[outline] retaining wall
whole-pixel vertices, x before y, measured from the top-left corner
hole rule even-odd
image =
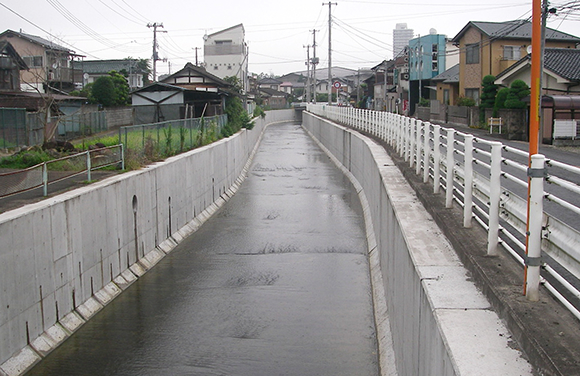
[[[0,215],[0,375],[19,375],[65,339],[81,325],[156,263],[182,239],[194,231],[222,204],[233,194],[244,177],[246,166],[267,124],[295,119],[295,110],[269,111],[264,119],[256,118],[254,130],[245,130],[213,144],[168,159],[137,171],[128,172]]]
[[[382,296],[375,296],[375,302],[381,299],[386,300],[390,338],[379,334],[381,356],[391,344],[394,348],[393,358],[398,375],[531,375],[531,367],[511,345],[509,333],[484,297],[469,280],[468,274],[450,245],[383,148],[364,136],[311,114],[304,112],[303,126],[355,179],[367,204],[365,211],[372,222],[369,240],[371,267],[382,276]],[[375,259],[378,267],[372,264]]]

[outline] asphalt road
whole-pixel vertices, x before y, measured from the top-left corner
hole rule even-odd
[[[267,130],[248,177],[237,194],[194,234],[183,242],[154,268],[136,282],[31,371],[29,375],[347,375],[378,375],[379,371],[366,242],[358,197],[348,181],[297,124],[271,125]]]

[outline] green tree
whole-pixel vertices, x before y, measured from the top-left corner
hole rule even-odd
[[[115,92],[114,105],[120,106],[129,104],[129,87],[128,82],[125,76],[120,73],[112,70],[109,74],[112,78],[114,84]]]
[[[520,80],[516,80],[512,82],[510,87],[509,92],[505,101],[505,108],[514,109],[522,109],[527,107],[527,103],[523,102],[522,99],[530,95],[530,89],[524,81]]]
[[[482,81],[482,91],[480,108],[494,108],[495,100],[497,92],[497,85],[493,82],[495,82],[495,76],[491,75],[486,75]]]
[[[224,80],[233,86],[233,90],[237,92],[238,93],[242,93],[242,86],[238,77],[234,76],[227,76],[223,78],[225,79]]]
[[[113,79],[109,76],[102,76],[97,79],[94,83],[89,98],[91,102],[95,103],[99,103],[106,107],[112,106],[114,102],[115,90]]]
[[[505,102],[510,90],[509,88],[502,88],[497,92],[494,104],[494,112],[493,116],[497,118],[498,110],[500,109],[504,109],[505,107]]]
[[[126,78],[121,74],[115,71],[111,71],[108,76],[103,76],[98,78],[90,88],[88,84],[85,88],[87,92],[90,103],[99,103],[106,107],[127,105],[129,102],[129,87]]]

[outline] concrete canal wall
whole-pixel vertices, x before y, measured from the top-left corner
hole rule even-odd
[[[246,166],[267,124],[294,119],[295,110],[269,111],[264,119],[256,118],[254,130],[245,130],[215,143],[171,158],[143,169],[122,174],[0,215],[0,376],[20,374],[65,339],[81,325],[173,249],[177,242],[194,231],[226,200],[233,194],[244,177]]]
[[[413,190],[382,147],[366,137],[311,114],[304,112],[302,125],[347,174],[361,193],[367,230],[376,304],[382,300],[386,301],[386,314],[376,314],[383,374],[395,374],[384,361],[392,357],[399,375],[531,375],[531,368],[520,352],[512,348],[509,333],[485,298],[469,280],[467,273],[451,246],[417,198]]]

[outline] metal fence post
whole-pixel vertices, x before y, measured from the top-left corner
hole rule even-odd
[[[440,125],[434,124],[433,150],[434,156],[434,182],[433,193],[438,194],[440,190],[440,163],[441,155],[439,141],[440,143]]]
[[[497,249],[498,243],[499,219],[499,211],[501,188],[501,162],[502,154],[501,149],[502,145],[501,142],[492,142],[491,146],[490,177],[490,198],[488,232],[488,237],[487,256],[495,256],[499,253]]]
[[[121,160],[121,168],[124,172],[125,168],[125,148],[123,144],[120,144]]]
[[[446,175],[446,208],[451,208],[453,205],[453,201],[454,171],[455,167],[454,156],[454,145],[455,141],[454,139],[455,129],[447,129],[447,143],[446,164],[447,168]]]
[[[91,170],[92,166],[91,165],[91,161],[90,150],[86,152],[86,159],[87,175],[87,179],[89,183],[91,180]]]
[[[473,135],[467,134],[464,141],[464,222],[463,224],[465,228],[471,228],[472,226],[473,196],[472,198],[473,186]]]
[[[531,156],[531,167],[528,171],[530,188],[528,230],[526,266],[526,296],[529,301],[539,301],[539,296],[540,271],[541,261],[541,236],[543,216],[543,198],[544,192],[543,188],[545,161],[545,157],[540,154],[535,154]]]
[[[48,194],[48,175],[47,166],[46,162],[44,162],[42,168],[42,172],[43,192],[43,196],[45,196],[45,198]]]

